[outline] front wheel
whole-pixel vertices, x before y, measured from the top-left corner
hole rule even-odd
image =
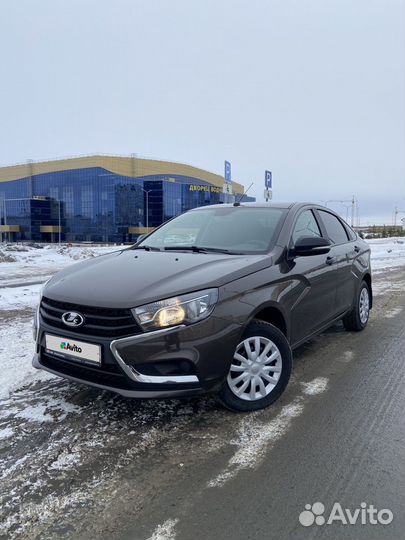
[[[343,318],[343,323],[346,330],[351,331],[359,331],[363,330],[366,326],[369,318],[370,306],[370,292],[367,283],[363,281],[358,292],[356,299],[355,304],[351,311]]]
[[[274,326],[266,322],[254,319],[249,325],[236,348],[226,380],[219,394],[219,398],[223,405],[233,411],[249,412],[265,408],[278,399],[283,392],[289,380],[292,368],[292,354],[288,341],[282,332]]]

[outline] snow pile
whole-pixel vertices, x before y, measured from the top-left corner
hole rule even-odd
[[[24,284],[28,281],[43,282],[56,272],[78,261],[90,258],[122,249],[122,246],[72,246],[52,244],[43,246],[14,244],[6,244],[0,248],[0,287],[9,285]]]
[[[17,260],[14,256],[8,253],[4,250],[0,250],[0,263],[7,263],[16,262]]]
[[[75,247],[62,246],[56,249],[56,253],[63,256],[68,257],[75,261],[83,260],[94,257],[101,254],[100,251],[106,249],[104,248]],[[112,251],[111,247],[108,251]]]

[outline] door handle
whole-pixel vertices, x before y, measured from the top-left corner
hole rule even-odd
[[[357,254],[360,250],[360,247],[356,245],[354,246],[354,250]]]
[[[328,256],[325,261],[327,265],[332,265],[336,262],[336,258],[334,257]]]

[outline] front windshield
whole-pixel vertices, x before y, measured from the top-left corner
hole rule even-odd
[[[240,207],[207,208],[199,210],[194,210],[181,215],[165,224],[142,241],[137,247],[142,247],[162,250],[169,249],[190,249],[195,248],[245,254],[256,253],[265,253],[269,251],[274,243],[285,216],[286,210],[278,208],[257,208],[240,206]]]

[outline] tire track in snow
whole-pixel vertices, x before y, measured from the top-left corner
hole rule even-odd
[[[262,420],[269,410],[258,411],[244,416],[237,427],[238,438],[231,440],[230,444],[238,447],[229,460],[225,470],[221,472],[213,479],[209,480],[207,484],[199,490],[201,496],[204,488],[223,487],[227,481],[233,478],[242,470],[251,469],[257,467],[277,441],[286,434],[295,418],[299,417],[304,411],[306,401],[317,395],[324,393],[328,388],[329,380],[325,377],[319,377],[307,382],[302,382],[297,385],[302,387],[302,393],[298,395],[288,404],[282,407],[281,411],[269,421]],[[171,517],[155,528],[153,534],[146,540],[174,540],[176,535],[175,528],[182,519]],[[226,445],[229,441],[223,440],[219,447]]]
[[[221,487],[229,480],[235,477],[241,470],[245,469],[256,468],[264,458],[267,452],[289,429],[294,419],[301,415],[304,410],[306,399],[322,393],[326,391],[328,387],[328,379],[324,377],[320,377],[306,383],[300,383],[303,388],[302,394],[297,396],[292,402],[284,406],[278,415],[266,422],[262,420],[262,412],[254,413],[242,419],[238,428],[238,438],[230,442],[238,448],[229,460],[225,470],[209,481],[206,487]]]

